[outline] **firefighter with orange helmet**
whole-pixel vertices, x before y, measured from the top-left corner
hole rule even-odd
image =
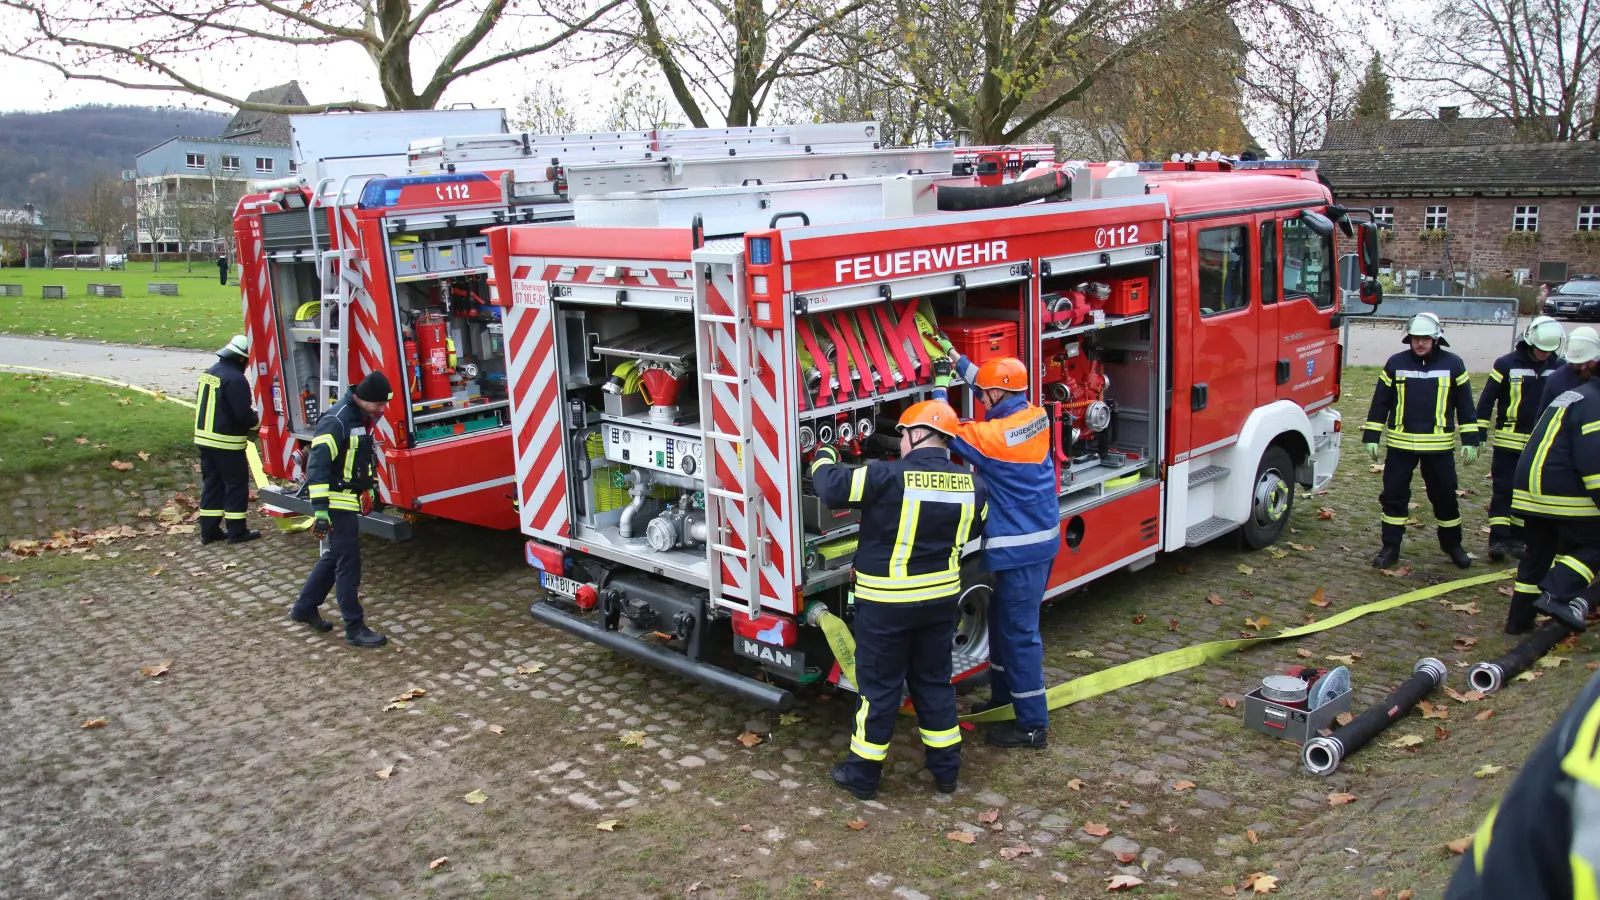
[[[1050,423],[1043,409],[1027,400],[1028,372],[1022,361],[1011,357],[992,359],[975,366],[941,334],[938,339],[957,375],[980,395],[986,409],[985,421],[962,422],[955,427],[949,447],[982,476],[996,500],[983,545],[983,566],[995,579],[989,610],[990,623],[991,699],[981,710],[1012,705],[1016,720],[999,723],[986,731],[986,742],[1001,747],[1044,748],[1047,743],[1048,718],[1039,617],[1048,578],[1060,545],[1059,484],[1050,454]]]
[[[960,735],[952,673],[952,650],[959,610],[962,547],[983,533],[987,510],[985,485],[976,475],[951,461],[947,444],[959,418],[946,402],[933,400],[912,404],[899,419],[901,459],[846,468],[831,445],[817,450],[810,475],[817,494],[829,507],[862,509],[858,545],[854,555],[856,668],[858,703],[848,759],[833,766],[832,780],[861,800],[875,797],[902,699],[902,684],[910,690],[925,751],[925,762],[941,794],[955,791],[960,765]]]

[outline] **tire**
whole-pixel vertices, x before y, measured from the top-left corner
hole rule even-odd
[[[1242,544],[1246,549],[1261,550],[1275,543],[1287,526],[1294,500],[1293,463],[1288,451],[1279,446],[1271,446],[1264,453],[1251,486],[1251,506],[1246,520],[1240,531]]]
[[[960,602],[960,610],[955,637],[955,650],[986,659],[989,654],[990,623],[988,613],[988,604],[993,585],[987,573],[980,572],[975,564],[969,564],[962,569],[963,592]],[[989,682],[989,671],[986,667],[981,673],[955,682],[958,694],[964,694]]]

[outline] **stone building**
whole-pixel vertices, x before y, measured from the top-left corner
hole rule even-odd
[[[1372,209],[1386,230],[1382,253],[1385,264],[1409,287],[1419,279],[1451,279],[1463,284],[1508,272],[1521,281],[1557,283],[1575,274],[1600,272],[1600,141],[1524,143],[1514,122],[1501,118],[1462,118],[1453,107],[1441,107],[1438,118],[1373,121],[1344,120],[1331,123],[1323,149],[1316,154],[1320,170],[1341,204]]]

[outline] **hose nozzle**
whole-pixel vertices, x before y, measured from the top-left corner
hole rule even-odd
[[[1504,673],[1500,665],[1493,662],[1480,662],[1471,667],[1468,672],[1468,681],[1472,689],[1487,695],[1497,691],[1504,685]]]
[[[1308,741],[1304,746],[1302,752],[1302,763],[1308,773],[1324,777],[1333,773],[1341,762],[1344,754],[1343,744],[1334,736],[1317,736]]]

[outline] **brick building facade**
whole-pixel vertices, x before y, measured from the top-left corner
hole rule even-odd
[[[1521,143],[1508,120],[1459,118],[1444,107],[1440,119],[1333,123],[1323,150],[1318,152],[1319,169],[1341,204],[1374,209],[1387,228],[1382,253],[1384,263],[1408,284],[1417,277],[1452,277],[1461,283],[1508,272],[1527,282],[1560,282],[1571,274],[1600,272],[1600,142]]]

